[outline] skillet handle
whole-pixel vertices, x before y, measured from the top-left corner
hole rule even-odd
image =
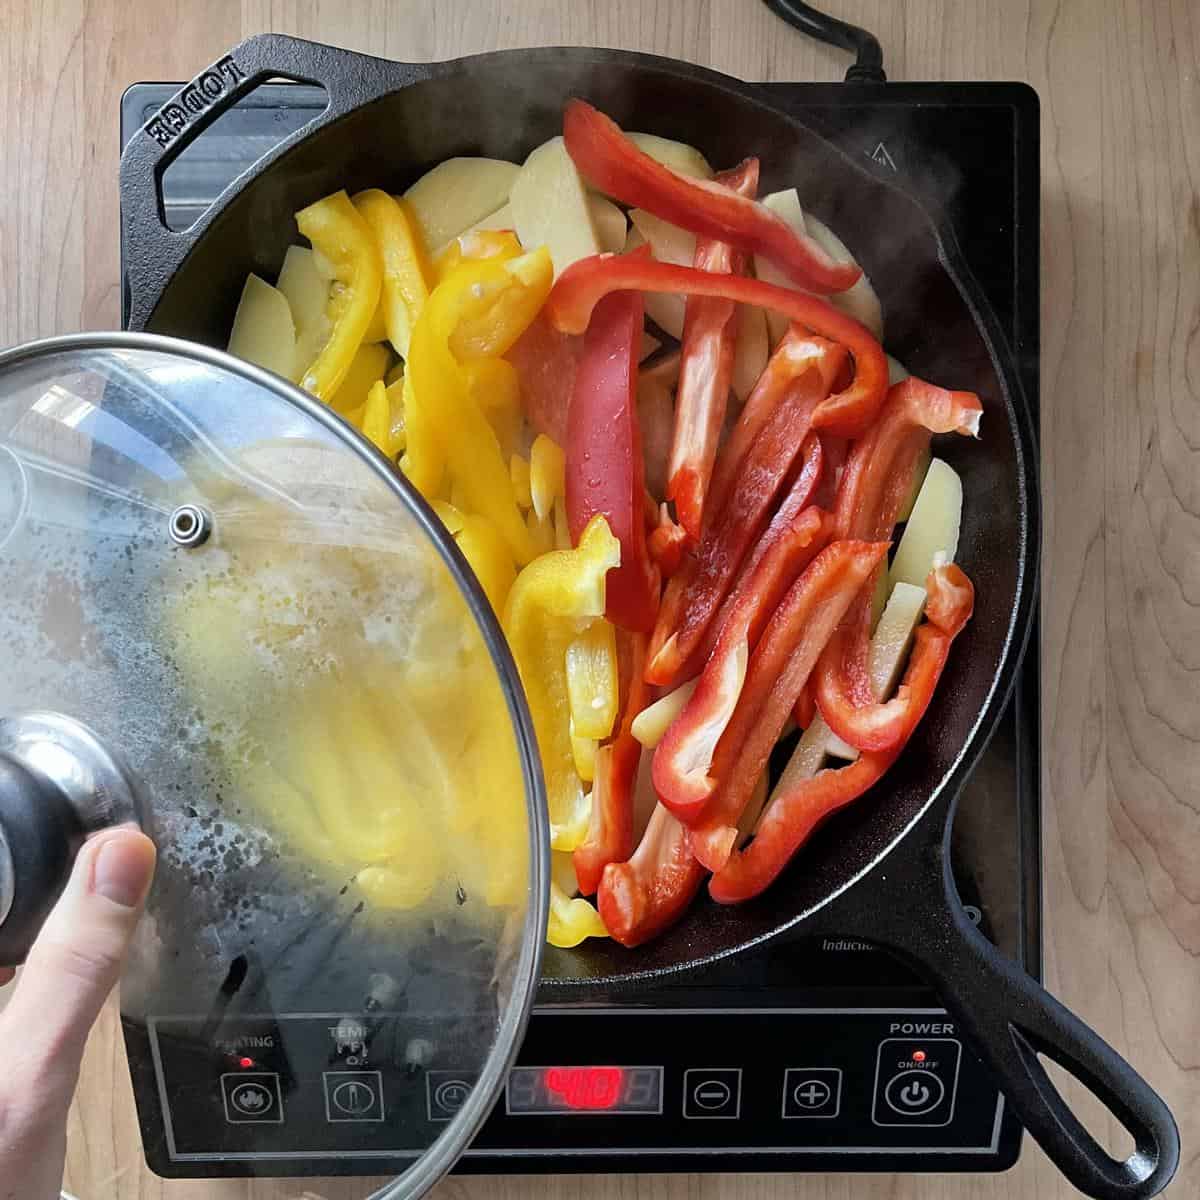
[[[944,841],[911,873],[900,870],[890,881],[909,889],[910,902],[879,906],[873,941],[903,955],[936,987],[972,1049],[988,1065],[1018,1118],[1068,1180],[1083,1193],[1098,1200],[1148,1200],[1167,1186],[1178,1167],[1181,1139],[1168,1106],[1123,1057],[985,938],[963,910],[949,866],[948,845]],[[1123,1162],[1112,1157],[1078,1120],[1038,1059],[1040,1052],[1085,1084],[1132,1135],[1136,1150]],[[925,900],[923,917],[914,920],[913,891]]]
[[[162,174],[174,159],[225,111],[268,79],[279,78],[321,86],[328,96],[327,107],[314,119],[272,148],[254,165],[255,172],[287,152],[298,141],[341,118],[360,105],[432,74],[433,66],[395,62],[279,34],[259,34],[244,40],[199,74],[171,98],[131,138],[121,158],[122,242],[129,278],[161,280],[176,271],[228,197],[223,195],[189,230],[175,231],[167,228],[161,190]],[[126,297],[126,327],[142,328],[150,314],[142,311],[138,296]],[[244,177],[230,185],[230,193],[244,185]]]

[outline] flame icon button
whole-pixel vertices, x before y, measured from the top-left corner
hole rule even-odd
[[[270,1123],[282,1124],[284,1120],[283,1106],[278,1074],[263,1072],[249,1073],[234,1073],[221,1075],[221,1083],[226,1121],[230,1124]]]

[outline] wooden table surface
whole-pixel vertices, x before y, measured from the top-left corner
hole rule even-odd
[[[1047,978],[1052,989],[1138,1066],[1172,1103],[1183,1131],[1184,1158],[1171,1198],[1200,1194],[1200,495],[1200,10],[1193,0],[826,0],[828,8],[877,32],[891,79],[1027,79],[1042,102],[1042,449],[1045,525],[1042,650]],[[438,59],[493,48],[566,43],[617,46],[677,56],[752,80],[840,79],[846,58],[789,30],[755,0],[443,0],[419,4],[396,0],[0,0],[0,346],[52,333],[118,326],[117,115],[120,92],[132,80],[186,78],[246,33],[274,29],[402,59]],[[441,1197],[491,1198],[845,1200],[1040,1200],[1076,1194],[1028,1141],[1019,1167],[1004,1176],[681,1176],[464,1179],[443,1184]],[[110,1012],[93,1037],[73,1117],[70,1173],[82,1184],[110,1167],[121,1179],[104,1190],[104,1198],[348,1197],[363,1193],[344,1184],[164,1185],[128,1167],[138,1146],[128,1110],[123,1061]],[[1093,1108],[1093,1126],[1115,1138],[1117,1129]]]

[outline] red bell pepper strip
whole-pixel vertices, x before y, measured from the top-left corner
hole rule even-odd
[[[807,291],[822,293],[842,292],[855,285],[862,272],[854,263],[837,263],[810,239],[802,235],[770,209],[744,196],[733,194],[716,182],[683,178],[642,152],[610,118],[579,98],[569,101],[564,112],[563,134],[567,151],[582,174],[599,190],[624,203],[644,209],[666,221],[700,235],[733,244],[746,252],[763,255]]]
[[[813,337],[793,323],[775,349],[721,449],[709,489],[708,503],[712,512],[720,512],[743,472],[743,462],[761,431],[786,394],[798,386],[814,386],[805,376],[815,370],[820,376],[821,399],[827,397],[848,358],[843,347],[820,337]],[[832,507],[832,498],[825,507]]]
[[[796,386],[786,391],[743,463],[742,482],[716,514],[701,544],[668,583],[654,630],[647,669],[648,681],[660,686],[672,686],[698,671],[704,660],[698,653],[746,555],[759,535],[797,457],[803,455],[800,482],[806,487],[805,504],[822,471],[818,440],[803,441],[814,407],[823,399],[822,381],[817,372],[808,372]]]
[[[825,467],[820,486],[814,498],[814,502],[825,508],[832,510],[836,503],[839,482],[850,450],[850,443],[848,439],[832,435],[822,434],[821,439]]]
[[[834,510],[840,536],[871,539],[890,537],[898,513],[911,488],[913,467],[920,454],[928,448],[932,434],[955,432],[977,438],[983,409],[977,396],[968,392],[952,392],[911,376],[890,388],[874,426],[855,443],[845,464]]]
[[[647,941],[675,923],[700,889],[707,873],[690,852],[687,830],[660,803],[655,809],[636,851],[628,862],[611,864],[606,868],[597,896],[597,907],[606,928],[614,939],[627,947],[634,947]]]
[[[874,539],[890,537],[900,509],[911,488],[912,474],[918,457],[928,448],[932,433],[977,434],[982,410],[978,398],[972,393],[950,392],[912,377],[892,387],[875,427],[854,446],[844,468],[835,509],[838,536]],[[892,699],[879,701],[873,693],[868,670],[872,589],[866,589],[828,644],[814,674],[815,697],[825,722],[840,737],[860,750],[885,750],[902,739],[908,711],[918,699],[903,685]]]
[[[737,823],[803,686],[834,628],[888,549],[887,542],[836,541],[826,547],[795,582],[767,625],[751,658],[736,710],[717,746],[709,776],[710,797],[698,823],[691,828],[691,850],[698,860],[711,870],[720,870],[726,863],[738,837]]]
[[[785,530],[779,531],[753,571],[745,577],[693,694],[657,746],[653,761],[653,782],[662,803],[678,818],[691,826],[699,820],[714,787],[709,776],[716,747],[735,713],[747,675],[747,663],[772,615],[794,581],[824,547],[832,528],[827,515],[810,507],[794,517]]]
[[[817,710],[811,675],[802,688],[793,709],[793,717],[799,729],[804,730],[811,725],[816,716]]]
[[[536,431],[550,437],[559,447],[566,446],[568,415],[583,338],[566,335],[553,328],[543,315],[539,314],[505,355],[517,372],[522,403],[527,417]]]
[[[830,814],[861,796],[882,776],[900,752],[925,713],[945,665],[952,642],[968,620],[973,608],[973,587],[957,566],[949,565],[932,570],[927,581],[926,622],[919,626],[903,685],[916,700],[909,708],[901,742],[885,751],[865,751],[852,765],[823,771],[788,785],[786,774],[759,821],[749,846],[735,853],[710,882],[710,893],[717,902],[731,903],[751,898],[761,893],[777,877],[809,835]]]
[[[799,469],[793,471],[794,476],[774,516],[742,564],[736,583],[723,602],[715,620],[711,621],[692,661],[706,664],[721,632],[761,561],[780,539],[793,536],[796,529],[805,527],[797,520],[808,507],[820,507],[813,503],[825,474],[823,440],[811,431],[801,445]],[[822,540],[822,545],[833,533],[832,517],[825,513],[828,532]]]
[[[745,276],[700,271],[631,254],[599,255],[576,261],[557,279],[543,310],[554,327],[568,334],[583,332],[598,301],[612,291],[634,289],[643,291],[726,297],[738,303],[776,310],[821,336],[845,346],[854,359],[855,369],[850,385],[823,401],[813,416],[813,427],[843,436],[858,437],[873,423],[888,387],[887,360],[878,342],[866,327],[820,298]]]
[[[650,534],[649,541],[649,551],[652,558],[658,566],[663,577],[670,579],[678,570],[691,540],[683,527],[670,520],[669,516],[655,524]]]
[[[734,302],[724,297],[690,296],[686,301],[679,376],[676,397],[674,434],[668,468],[667,498],[673,501],[678,521],[694,544],[700,540],[705,501],[723,425],[731,383],[738,326],[738,310]],[[698,269],[716,273],[745,274],[748,255],[728,243],[705,237],[697,238],[693,265]],[[752,198],[758,185],[758,159],[747,159],[739,168],[716,176],[715,183]]]
[[[565,500],[571,538],[576,542],[592,517],[602,513],[620,544],[621,564],[609,572],[606,582],[606,614],[616,625],[631,631],[648,633],[654,626],[659,597],[659,575],[648,557],[644,515],[644,466],[636,408],[637,358],[643,330],[643,305],[640,293],[628,291],[611,295],[597,305],[585,337],[569,412],[566,452]]]
[[[618,633],[619,669],[625,693],[619,728],[614,739],[597,750],[593,777],[591,821],[585,839],[573,852],[573,863],[581,894],[591,895],[596,892],[607,864],[627,860],[633,851],[633,823],[634,793],[642,747],[632,733],[632,722],[649,701],[649,690],[643,681],[646,635]]]

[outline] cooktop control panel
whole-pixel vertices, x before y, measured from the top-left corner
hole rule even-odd
[[[645,1169],[669,1168],[678,1157],[741,1158],[761,1169],[777,1169],[808,1157],[996,1156],[1005,1106],[980,1063],[961,1044],[954,1024],[941,1009],[659,1009],[541,1008],[501,1098],[469,1154],[474,1169],[530,1169],[519,1160],[551,1160],[557,1171],[593,1167],[614,1156],[644,1160]],[[459,1109],[477,1077],[430,1044],[422,1056],[411,1016],[376,1014],[364,1017],[324,1014],[241,1017],[206,1030],[203,1019],[153,1018],[146,1029],[163,1137],[149,1148],[152,1167],[167,1176],[195,1174],[199,1165],[302,1173],[319,1159],[322,1171],[397,1170]]]

